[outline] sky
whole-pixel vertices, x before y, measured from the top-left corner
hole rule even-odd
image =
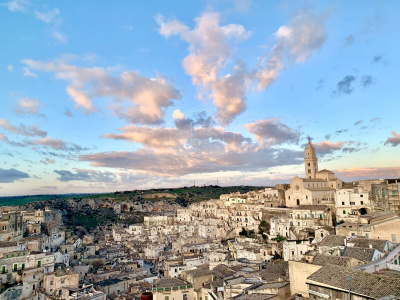
[[[145,1],[80,1],[78,6],[70,1],[11,0],[0,2],[0,35],[2,39],[0,50],[0,196],[67,193],[95,193],[127,190],[216,184],[225,185],[270,185],[289,182],[294,175],[303,176],[304,148],[310,139],[316,149],[320,167],[334,171],[344,181],[362,179],[400,177],[399,67],[400,29],[398,23],[399,1],[260,1],[253,0]]]

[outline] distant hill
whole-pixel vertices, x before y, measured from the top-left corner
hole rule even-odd
[[[176,198],[181,200],[186,203],[202,201],[210,199],[217,199],[222,194],[226,194],[234,192],[238,192],[245,193],[249,191],[262,189],[265,187],[259,186],[227,186],[223,187],[214,185],[212,186],[198,186],[174,188],[168,188],[141,190],[121,191],[117,191],[113,193],[85,194],[63,194],[41,195],[14,196],[6,197],[0,197],[0,206],[15,205],[22,205],[34,202],[52,200],[73,198],[74,199],[86,199],[109,198],[118,201],[146,198],[146,200],[160,200],[160,198],[149,198],[149,194],[160,194],[167,193],[176,195]]]

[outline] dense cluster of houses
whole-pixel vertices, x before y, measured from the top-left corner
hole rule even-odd
[[[368,180],[344,183],[328,170],[319,171],[315,150],[310,143],[305,150],[305,178],[294,177],[290,183],[251,192],[226,194],[217,199],[194,203],[187,207],[176,208],[149,213],[142,223],[131,224],[123,222],[98,227],[89,233],[82,227],[74,232],[63,226],[62,214],[54,210],[26,210],[13,206],[0,208],[0,299],[85,299],[154,299],[158,300],[297,299],[400,299],[400,254],[399,181],[395,179]],[[120,213],[130,207],[136,208],[135,203],[115,202],[112,207]]]

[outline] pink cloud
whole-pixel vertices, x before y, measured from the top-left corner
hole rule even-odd
[[[398,134],[394,131],[392,131],[392,133],[393,137],[389,137],[386,141],[384,145],[388,145],[397,146],[400,144],[400,134]]]

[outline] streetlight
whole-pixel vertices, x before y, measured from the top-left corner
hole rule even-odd
[[[347,278],[347,279],[349,283],[349,300],[351,299],[351,282],[352,278],[350,277]]]

